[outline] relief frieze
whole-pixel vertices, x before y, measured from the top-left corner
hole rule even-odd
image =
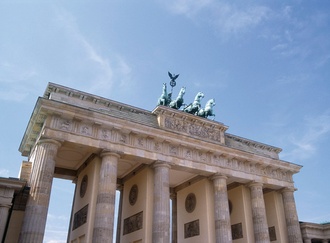
[[[200,235],[200,230],[199,221],[198,219],[193,221],[192,221],[184,224],[184,238],[188,238]]]
[[[104,129],[99,129],[98,132],[98,138],[100,139],[109,141],[111,138],[111,131],[108,130],[103,128]]]
[[[221,142],[221,132],[218,130],[203,126],[202,124],[187,123],[187,121],[186,120],[182,120],[176,119],[169,117],[165,117],[164,126],[169,129],[180,132],[206,139],[213,140],[211,141]]]
[[[76,229],[87,222],[88,208],[88,204],[74,214],[73,224],[72,229],[72,231]]]
[[[140,212],[125,219],[124,220],[124,225],[123,223],[124,228],[123,231],[123,235],[129,234],[138,230],[139,230],[143,228],[143,211]]]
[[[232,237],[233,240],[235,240],[243,238],[243,230],[242,223],[236,223],[238,224],[231,225]]]
[[[230,158],[223,155],[205,151],[179,144],[174,144],[168,141],[159,141],[152,137],[139,136],[141,135],[127,131],[123,131],[113,127],[94,126],[77,119],[69,119],[57,116],[54,116],[50,124],[51,127],[66,132],[73,132],[85,136],[94,137],[101,140],[114,142],[115,143],[128,145],[153,152],[159,153],[163,153],[190,161],[194,161],[202,163],[206,163],[246,173],[258,175],[285,181],[292,182],[292,172],[287,172],[275,166],[264,167],[251,161],[241,160],[238,158]],[[165,121],[165,127],[182,132],[185,132],[203,137],[220,139],[220,130],[217,135],[211,133],[211,129],[195,124],[190,124],[185,121],[166,116]]]

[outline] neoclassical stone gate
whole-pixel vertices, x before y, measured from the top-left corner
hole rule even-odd
[[[116,242],[226,242],[302,242],[298,218],[294,198],[294,184],[292,176],[300,170],[301,166],[280,160],[279,155],[281,149],[226,133],[228,127],[221,123],[196,116],[163,106],[157,106],[152,112],[55,84],[49,83],[44,95],[38,99],[20,147],[21,154],[28,157],[32,168],[29,181],[30,191],[20,236],[20,242],[42,242],[44,234],[53,177],[70,179],[77,183],[69,232],[69,242],[112,242],[115,230],[117,234]],[[120,190],[118,222],[118,228],[114,229],[116,190]]]

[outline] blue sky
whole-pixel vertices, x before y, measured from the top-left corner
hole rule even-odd
[[[173,96],[179,91],[179,87],[186,86],[185,102],[190,102],[198,91],[204,92],[205,99],[215,98],[217,104],[214,108],[217,120],[229,126],[228,132],[239,136],[283,148],[280,159],[303,165],[301,172],[293,177],[298,190],[295,195],[300,220],[320,223],[330,221],[328,174],[330,169],[330,81],[330,2],[326,0],[312,1],[248,1],[185,0],[173,1],[4,1],[0,2],[0,103],[1,114],[0,176],[17,177],[21,161],[27,159],[20,156],[18,148],[38,96],[42,96],[49,81],[153,111],[161,92],[162,83],[169,81],[167,71],[180,75]],[[73,188],[71,182],[55,180],[52,195],[52,203],[49,212],[45,242],[65,242]]]

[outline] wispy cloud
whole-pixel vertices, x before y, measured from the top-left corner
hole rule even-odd
[[[60,26],[66,30],[66,35],[70,37],[75,43],[76,41],[78,47],[80,47],[80,51],[84,54],[87,60],[89,60],[89,68],[92,73],[94,69],[94,74],[93,80],[89,80],[88,85],[88,90],[91,92],[102,94],[102,95],[110,91],[117,82],[129,81],[131,76],[131,69],[128,63],[123,56],[114,52],[112,56],[108,56],[101,54],[101,50],[98,49],[95,44],[82,34],[80,30],[76,20],[73,15],[68,12],[64,10],[60,10],[62,11],[58,11],[57,20]]]
[[[226,5],[222,5],[218,4],[215,16],[219,16],[214,20],[214,22],[218,28],[223,33],[229,33],[236,34],[239,32],[243,32],[247,30],[256,26],[268,18],[270,10],[268,7],[262,6],[252,6],[245,8],[239,8],[234,6]]]
[[[319,143],[326,137],[330,134],[330,112],[329,110],[318,116],[313,117],[309,117],[305,119],[303,129],[298,132],[303,135],[300,136],[292,133],[289,137],[289,143],[292,143],[293,149],[289,152],[282,155],[291,160],[300,160],[310,158],[317,151],[317,147]]]
[[[242,6],[211,0],[181,0],[168,3],[169,8],[172,12],[177,14],[181,14],[195,21],[201,21],[209,23],[211,27],[215,28],[215,32],[219,32],[227,36],[231,36],[233,34],[237,34],[240,32],[244,32],[256,26],[261,23],[268,18],[269,14],[271,11],[269,7],[256,5],[246,6],[242,5]]]
[[[0,75],[0,83],[2,87],[0,91],[0,100],[14,102],[20,102],[24,100],[34,89],[35,85],[34,78],[38,76],[37,71],[32,67],[27,66],[23,67],[21,65],[9,62],[10,61],[0,60],[0,68],[2,71]]]
[[[307,15],[301,12],[304,11],[298,7],[294,8],[290,6],[286,6],[277,11],[273,11],[273,17],[269,24],[275,27],[267,27],[268,31],[264,33],[263,37],[274,41],[274,45],[271,49],[274,53],[286,58],[293,58],[298,61],[307,61],[309,64],[312,59],[313,65],[308,68],[314,67],[317,68],[322,67],[329,62],[330,51],[329,50],[329,32],[327,31],[330,17],[328,13],[321,10],[316,11],[312,11]]]

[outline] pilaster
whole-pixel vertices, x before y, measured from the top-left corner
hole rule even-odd
[[[250,189],[251,195],[251,202],[252,212],[253,224],[255,240],[255,243],[270,243],[268,228],[266,213],[265,204],[263,194],[263,183],[253,182],[248,185]]]
[[[172,243],[177,243],[177,197],[176,192],[172,192],[170,196],[170,197],[172,201]]]
[[[112,242],[113,240],[114,213],[115,209],[115,198],[116,194],[117,174],[117,170],[118,160],[120,157],[120,155],[113,152],[105,151],[100,154],[102,159],[101,164],[99,176],[99,181],[95,213],[93,233],[93,243],[104,242]]]
[[[164,162],[157,161],[153,166],[154,170],[154,192],[153,215],[153,224],[152,243],[168,243],[170,240],[170,198],[169,179],[169,175],[170,165]]]
[[[227,177],[222,175],[217,174],[211,178],[213,180],[214,190],[214,200],[215,214],[214,212],[215,218],[215,225],[216,243],[231,243],[232,241],[231,227],[230,218],[228,198],[227,189]]]
[[[116,239],[116,243],[120,243],[121,229],[122,210],[123,202],[124,186],[122,185],[118,186],[117,185],[117,190],[119,190],[120,194],[119,200],[118,213],[117,226]]]

